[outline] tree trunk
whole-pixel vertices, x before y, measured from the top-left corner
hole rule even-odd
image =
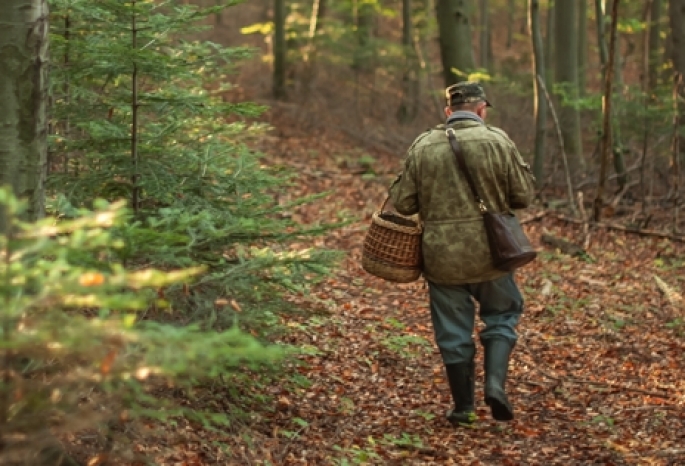
[[[507,29],[506,48],[509,49],[512,47],[513,41],[513,29],[515,17],[516,7],[516,0],[508,0],[508,8],[507,6],[508,14]]]
[[[539,4],[539,0],[529,0],[529,27],[533,53],[534,83],[534,109],[536,121],[535,153],[533,167],[534,175],[540,184],[541,183],[544,172],[547,107],[544,91],[541,87],[540,79],[544,79],[545,71],[543,43],[540,25]]]
[[[480,0],[480,30],[479,63],[480,69],[489,70],[490,35],[489,18],[489,9],[488,0]]]
[[[273,95],[275,99],[284,99],[286,96],[286,62],[287,50],[285,29],[286,11],[285,0],[274,0],[274,27],[273,50]]]
[[[606,67],[608,60],[608,51],[605,39],[605,30],[606,26],[605,15],[605,7],[604,0],[595,0],[596,20],[597,39],[602,77],[606,71]]]
[[[594,203],[594,219],[597,223],[601,220],[601,216],[603,204],[603,197],[608,167],[608,161],[611,145],[611,106],[613,82],[614,62],[616,54],[616,43],[618,15],[618,5],[620,0],[613,0],[612,13],[612,20],[610,40],[610,53],[607,65],[607,71],[604,77],[603,116],[603,131],[601,145],[601,162],[597,193]]]
[[[595,0],[597,28],[597,36],[603,82],[606,82],[606,76],[609,58],[610,53],[613,55],[613,74],[611,82],[612,87],[618,85],[620,88],[621,78],[620,50],[618,29],[614,29],[613,19],[609,17],[609,22],[612,32],[615,36],[611,45],[607,45],[605,36],[607,21],[605,0]],[[612,137],[613,149],[611,152],[613,155],[613,163],[619,186],[619,191],[625,187],[628,181],[628,177],[626,172],[623,147],[620,134],[620,125],[613,121],[612,126],[613,132]],[[612,46],[613,50],[609,51]]]
[[[327,0],[315,0],[318,6],[317,13],[317,17],[315,29],[315,34],[319,32],[327,13]]]
[[[685,148],[685,137],[683,134],[682,126],[685,121],[685,79],[685,0],[670,0],[669,9],[672,60],[673,64],[674,94],[675,106],[673,148],[673,159],[672,163],[675,171],[676,180],[674,184],[675,188],[679,191],[679,171],[681,155]],[[679,192],[677,191],[673,194],[677,202],[679,198]]]
[[[570,103],[561,106],[560,113],[560,120],[564,144],[569,156],[569,163],[572,173],[576,174],[584,169],[584,161],[579,110],[572,105],[578,100],[578,59],[577,0],[556,0],[555,9],[555,45],[557,51],[564,51],[556,55],[556,82],[560,85],[566,101]]]
[[[419,67],[418,58],[415,49],[413,36],[414,30],[412,16],[412,4],[411,0],[402,0],[402,7],[403,30],[402,39],[402,43],[404,51],[404,69],[402,79],[402,83],[403,93],[401,102],[397,112],[397,118],[400,123],[406,123],[414,120],[417,114],[419,106],[420,89],[419,82]]]
[[[584,97],[586,89],[587,61],[588,52],[587,54],[588,42],[587,38],[588,26],[588,15],[587,0],[578,0],[579,15],[578,18],[578,81],[579,95]]]
[[[305,74],[308,76],[303,76],[304,81],[310,82],[315,72],[315,66],[317,47],[317,36],[321,26],[321,22],[325,13],[325,0],[313,0],[312,5],[312,11],[310,17],[308,36],[307,40],[307,44],[304,48],[303,53],[303,62],[307,63]],[[309,87],[305,82],[306,93],[308,91]]]
[[[471,71],[475,69],[475,63],[472,46],[469,15],[470,11],[469,4],[466,0],[436,0],[436,13],[438,22],[440,49],[445,87],[458,81],[466,79]]]
[[[554,3],[550,0],[548,6],[546,20],[545,45],[546,80],[547,86],[551,87],[551,86],[554,81],[554,50],[554,19],[555,15],[554,10]]]
[[[356,0],[356,12],[355,16],[357,43],[357,47],[354,58],[353,69],[360,71],[370,71],[374,65],[376,52],[372,44],[374,33],[374,25],[376,13],[374,4],[366,1]]]
[[[44,183],[47,159],[47,122],[48,82],[47,77],[48,55],[48,0],[5,0],[2,5],[3,25],[0,31],[0,108],[0,185],[10,185],[17,196],[28,202],[27,219],[32,220],[44,217]],[[0,232],[5,232],[7,227],[4,215],[0,215]]]
[[[669,5],[670,30],[671,38],[671,57],[673,64],[674,73],[685,74],[685,0],[670,0]]]
[[[313,0],[312,7],[312,12],[310,18],[310,22],[308,36],[311,43],[313,41],[320,28],[321,22],[324,16],[325,12],[325,0]]]
[[[648,72],[648,87],[650,91],[657,87],[659,80],[659,69],[661,65],[661,46],[662,42],[660,37],[661,31],[662,0],[652,0],[649,16],[649,21]]]

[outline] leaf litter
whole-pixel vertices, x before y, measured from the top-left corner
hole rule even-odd
[[[440,356],[434,344],[426,288],[423,281],[398,286],[367,275],[360,267],[361,246],[372,212],[381,206],[388,186],[401,166],[401,156],[373,152],[375,175],[354,169],[360,156],[334,133],[313,137],[281,123],[280,135],[263,140],[269,163],[296,165],[301,176],[291,196],[331,191],[328,197],[295,209],[293,216],[303,223],[334,220],[342,210],[354,213],[359,221],[331,232],[314,245],[348,252],[334,275],[312,289],[311,296],[293,295],[289,299],[312,313],[281,322],[290,330],[281,340],[306,350],[286,371],[256,385],[250,376],[209,387],[199,387],[195,394],[175,394],[191,406],[247,413],[223,433],[205,429],[186,420],[139,435],[136,451],[153,455],[156,464],[295,464],[585,465],[668,465],[685,464],[685,315],[678,299],[683,286],[683,246],[665,239],[647,238],[615,231],[596,230],[588,247],[592,262],[541,246],[539,239],[543,230],[571,242],[581,236],[581,227],[546,217],[525,227],[541,253],[537,261],[516,274],[526,302],[507,388],[517,416],[511,423],[495,423],[482,400],[482,348],[477,350],[477,427],[455,430],[443,417],[451,402]]]

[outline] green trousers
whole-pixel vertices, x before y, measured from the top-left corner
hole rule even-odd
[[[429,282],[430,308],[436,343],[439,348],[445,364],[456,364],[472,360],[475,354],[475,345],[472,337],[475,323],[475,306],[474,299],[480,304],[479,315],[486,327],[479,334],[481,342],[496,338],[507,340],[514,346],[518,337],[515,330],[523,310],[523,298],[512,274],[494,280],[480,283],[457,285],[442,285]]]

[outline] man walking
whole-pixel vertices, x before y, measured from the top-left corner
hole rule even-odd
[[[479,336],[484,349],[485,379],[485,400],[496,420],[505,421],[513,419],[513,409],[505,394],[505,385],[511,352],[517,340],[516,328],[523,310],[523,299],[512,274],[495,269],[492,264],[482,216],[464,175],[450,146],[445,130],[453,128],[469,170],[489,212],[501,212],[528,207],[534,196],[534,180],[529,167],[522,159],[515,145],[503,131],[485,124],[489,104],[482,86],[475,82],[461,82],[446,88],[446,124],[427,131],[418,137],[409,148],[403,172],[390,188],[390,195],[396,210],[403,215],[419,214],[424,226],[422,245],[424,274],[429,286],[430,307],[435,336],[445,367],[455,407],[447,412],[447,418],[453,425],[472,424],[476,419],[474,397],[475,370],[474,359],[476,347],[472,337],[475,321],[474,298],[480,305],[480,317],[486,326]]]

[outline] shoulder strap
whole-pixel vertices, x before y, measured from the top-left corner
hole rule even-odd
[[[460,168],[464,174],[476,201],[478,202],[480,211],[483,213],[487,212],[487,208],[482,198],[478,193],[475,183],[467,167],[462,151],[456,138],[454,128],[447,128],[446,133],[451,147]]]

